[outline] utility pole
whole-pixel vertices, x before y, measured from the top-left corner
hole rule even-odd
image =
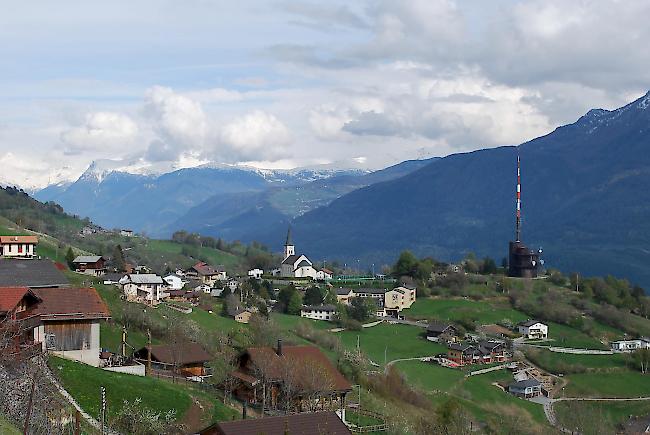
[[[147,351],[147,364],[145,368],[146,374],[145,372],[145,376],[151,376],[151,334],[150,329],[148,329],[147,334],[148,338]]]
[[[106,390],[104,386],[101,386],[101,410],[100,414],[101,420],[100,422],[101,426],[101,435],[103,435],[107,432],[105,431],[106,419]]]
[[[357,335],[357,348],[358,356],[362,355],[361,354],[360,349],[360,335]]]
[[[122,331],[122,335],[121,350],[122,356],[126,358],[126,328],[127,327],[123,326]]]

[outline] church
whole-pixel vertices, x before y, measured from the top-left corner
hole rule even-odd
[[[313,267],[313,263],[304,255],[295,253],[295,246],[292,241],[291,228],[288,228],[286,241],[284,247],[284,254],[280,269],[280,275],[284,277],[303,278],[308,277],[316,280],[318,271]]]

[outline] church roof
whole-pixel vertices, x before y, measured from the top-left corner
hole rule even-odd
[[[302,255],[290,255],[282,261],[282,264],[289,264],[293,265],[301,256]]]
[[[300,268],[301,267],[305,267],[313,265],[307,260],[305,259],[301,261],[296,267]]]

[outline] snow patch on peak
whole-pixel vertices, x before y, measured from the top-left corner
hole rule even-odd
[[[648,91],[645,95],[645,96],[640,99],[636,107],[642,110],[646,110],[649,106],[650,108],[650,91]]]

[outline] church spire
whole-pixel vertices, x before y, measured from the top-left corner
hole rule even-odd
[[[292,239],[291,226],[289,226],[288,229],[286,239],[285,246],[292,246],[293,244]]]

